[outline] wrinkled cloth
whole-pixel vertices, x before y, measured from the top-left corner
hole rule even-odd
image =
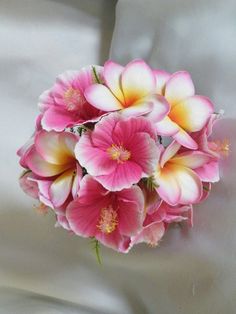
[[[236,304],[236,220],[235,197],[236,176],[235,171],[236,149],[235,145],[236,129],[235,85],[236,79],[236,2],[232,0],[179,1],[169,0],[119,0],[115,8],[115,1],[105,0],[41,0],[0,0],[0,92],[1,96],[0,135],[1,148],[0,209],[0,313],[23,314],[43,313],[47,314],[70,313],[145,314],[234,313]],[[231,142],[231,155],[222,166],[222,181],[213,186],[213,190],[207,202],[194,207],[194,227],[190,229],[175,227],[169,230],[158,248],[153,249],[143,245],[138,246],[126,256],[102,247],[102,267],[97,264],[92,244],[87,240],[72,235],[61,228],[54,228],[55,220],[54,214],[40,215],[33,207],[34,201],[22,193],[17,180],[20,173],[16,151],[32,133],[36,115],[38,98],[42,91],[50,87],[58,74],[68,69],[76,69],[89,64],[102,64],[110,55],[111,59],[124,64],[134,58],[141,57],[153,66],[172,72],[183,69],[191,73],[198,93],[209,96],[215,102],[217,110],[224,109],[226,119],[221,121],[214,132],[221,138],[228,138]]]

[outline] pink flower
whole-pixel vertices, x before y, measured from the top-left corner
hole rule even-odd
[[[89,66],[78,71],[68,71],[58,77],[54,86],[49,90],[44,92],[40,97],[39,107],[43,113],[42,124],[43,128],[48,131],[53,130],[58,131],[62,131],[66,128],[74,125],[83,124],[83,123],[97,121],[102,114],[102,112],[88,103],[84,96],[85,89],[96,82],[94,71],[96,71],[96,75],[100,77],[103,68],[97,66],[93,67]]]
[[[136,118],[131,118],[128,120],[123,119],[119,113],[114,113],[102,118],[96,125],[93,131],[84,133],[75,148],[75,153],[76,157],[82,166],[86,168],[87,172],[103,185],[107,189],[111,191],[116,191],[131,187],[132,184],[136,183],[143,177],[147,177],[152,173],[158,157],[158,150],[155,143],[156,137],[155,130],[151,122],[142,117]]]
[[[188,221],[191,226],[192,224],[192,205],[178,206],[171,206],[164,202],[162,202],[155,212],[147,213],[146,217],[144,221],[142,230],[136,235],[131,237],[131,241],[130,248],[135,244],[146,242],[149,246],[154,247],[158,245],[164,234],[169,224],[175,222]]]
[[[162,94],[168,102],[170,106],[170,112],[163,120],[156,124],[157,130],[160,135],[171,136],[182,145],[191,149],[197,149],[198,146],[189,133],[200,131],[205,126],[213,111],[213,105],[207,97],[195,95],[194,85],[188,72],[184,71],[177,72],[171,75],[164,71],[155,70],[154,73],[156,77],[156,92]]]
[[[124,67],[112,61],[107,61],[104,66],[104,71],[103,73],[105,84],[94,84],[87,88],[85,92],[85,96],[88,102],[98,109],[109,112],[120,110],[123,115],[128,116],[137,116],[149,114],[149,118],[156,122],[161,121],[169,111],[169,105],[162,96],[158,95],[155,90],[156,86],[155,76],[149,66],[142,60],[134,60]]]
[[[24,157],[23,157],[27,168],[31,170],[34,176],[30,179],[37,183],[39,191],[39,199],[45,204],[53,208],[60,208],[67,200],[71,196],[76,197],[78,190],[80,181],[82,177],[82,170],[74,155],[74,148],[78,140],[74,134],[68,132],[58,133],[54,131],[47,132],[43,130],[36,134],[33,145],[26,152]]]
[[[142,226],[144,215],[144,201],[141,189],[137,186],[132,186],[131,188],[116,192],[111,192],[107,190],[89,175],[86,175],[82,180],[80,186],[79,197],[70,203],[66,211],[66,215],[71,229],[75,234],[85,237],[94,237],[103,244],[120,252],[128,252],[130,241],[130,236],[137,234]]]
[[[178,154],[177,153],[180,147],[178,143],[174,141],[162,153],[154,175],[157,186],[157,191],[162,199],[170,205],[185,204],[191,204],[199,202],[202,196],[202,181],[213,182],[217,179],[217,170],[211,167],[212,156],[206,153],[199,151],[189,151]]]
[[[39,191],[37,183],[34,181],[35,177],[35,175],[30,171],[28,171],[26,170],[19,179],[19,182],[20,186],[25,193],[31,197],[37,199],[39,198]]]

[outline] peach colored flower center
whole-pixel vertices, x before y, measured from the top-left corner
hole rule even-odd
[[[113,145],[107,149],[108,154],[110,155],[111,159],[115,160],[119,163],[122,163],[130,159],[131,154],[130,151],[126,150],[122,145],[119,146],[115,144],[111,144]]]
[[[100,219],[98,224],[97,227],[100,231],[106,234],[109,234],[113,232],[118,224],[118,217],[117,212],[113,209],[111,205],[110,204],[108,208],[102,208],[100,216]]]
[[[67,89],[63,96],[66,107],[68,111],[75,111],[80,109],[81,107],[86,101],[84,96],[79,89],[75,89],[71,87],[68,89]]]
[[[225,157],[227,157],[229,154],[229,148],[230,144],[228,139],[224,139],[223,141],[218,140],[210,142],[209,141],[209,145],[210,149],[211,149],[216,152]]]

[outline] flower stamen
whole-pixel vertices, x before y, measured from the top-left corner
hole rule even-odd
[[[82,105],[86,102],[85,98],[79,89],[75,89],[71,87],[65,91],[65,92],[63,96],[66,107],[68,111],[74,111],[79,110]]]
[[[113,232],[116,228],[118,224],[118,216],[117,212],[113,209],[111,205],[110,205],[106,208],[102,208],[100,216],[100,219],[98,224],[97,227],[100,231],[106,234],[109,234]]]
[[[122,163],[130,159],[131,155],[130,151],[126,150],[122,145],[119,146],[115,144],[111,144],[113,145],[107,149],[108,154],[110,155],[111,159],[115,160],[119,163]]]

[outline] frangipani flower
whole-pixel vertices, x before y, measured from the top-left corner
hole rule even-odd
[[[75,149],[75,155],[81,165],[86,168],[87,172],[103,185],[107,189],[111,191],[117,191],[124,188],[128,188],[139,181],[143,177],[147,177],[152,173],[158,157],[158,149],[155,143],[156,139],[155,129],[151,122],[143,117],[123,119],[119,113],[114,113],[102,118],[96,125],[93,131],[89,131],[82,135]]]
[[[65,128],[84,123],[97,121],[103,112],[102,111],[90,105],[86,100],[84,96],[84,92],[87,87],[97,82],[97,75],[99,78],[102,74],[102,68],[97,66],[91,66],[83,68],[79,71],[68,71],[58,77],[54,86],[49,90],[44,92],[40,97],[40,101],[39,105],[40,109],[43,113],[42,124],[43,128],[48,131],[52,130],[59,131],[63,131]],[[94,71],[96,71],[96,77]]]
[[[58,208],[63,205],[71,194],[74,198],[77,194],[79,183],[82,177],[82,170],[74,155],[74,148],[78,140],[76,135],[68,132],[58,133],[54,131],[47,132],[43,130],[36,134],[34,144],[26,153],[24,157],[25,163],[28,169],[30,169],[34,175],[33,181],[37,182],[40,193],[39,199],[47,205],[54,208]]]
[[[182,145],[191,149],[197,149],[198,146],[189,133],[195,132],[200,130],[205,126],[213,111],[213,105],[207,97],[195,95],[194,85],[188,72],[184,71],[177,72],[171,75],[164,71],[154,71],[156,78],[156,91],[165,97],[170,106],[170,112],[163,120],[156,124],[157,130],[160,135],[171,136]]]
[[[150,113],[149,114],[149,118],[156,122],[161,121],[169,111],[169,105],[162,96],[156,94],[155,89],[156,83],[155,76],[149,66],[143,60],[134,60],[124,67],[112,61],[107,61],[104,66],[103,77],[104,77],[105,85],[101,84],[94,84],[87,88],[85,92],[85,96],[88,102],[98,109],[109,112],[120,110],[124,116],[138,116]]]
[[[170,205],[185,204],[191,204],[199,202],[202,196],[202,181],[207,181],[208,183],[211,176],[213,183],[219,174],[215,173],[216,169],[212,169],[212,167],[208,165],[212,159],[210,155],[200,151],[189,151],[182,153],[176,154],[181,146],[177,142],[173,141],[162,153],[154,174],[155,182],[157,185],[157,191],[162,199]]]
[[[144,201],[141,189],[137,186],[132,186],[131,188],[116,192],[111,192],[107,190],[89,175],[83,177],[80,186],[79,197],[72,202],[68,207],[66,211],[66,215],[71,229],[75,234],[85,237],[94,237],[105,245],[121,252],[128,252],[130,241],[130,236],[135,235],[141,229],[144,217],[143,211],[144,209]]]

